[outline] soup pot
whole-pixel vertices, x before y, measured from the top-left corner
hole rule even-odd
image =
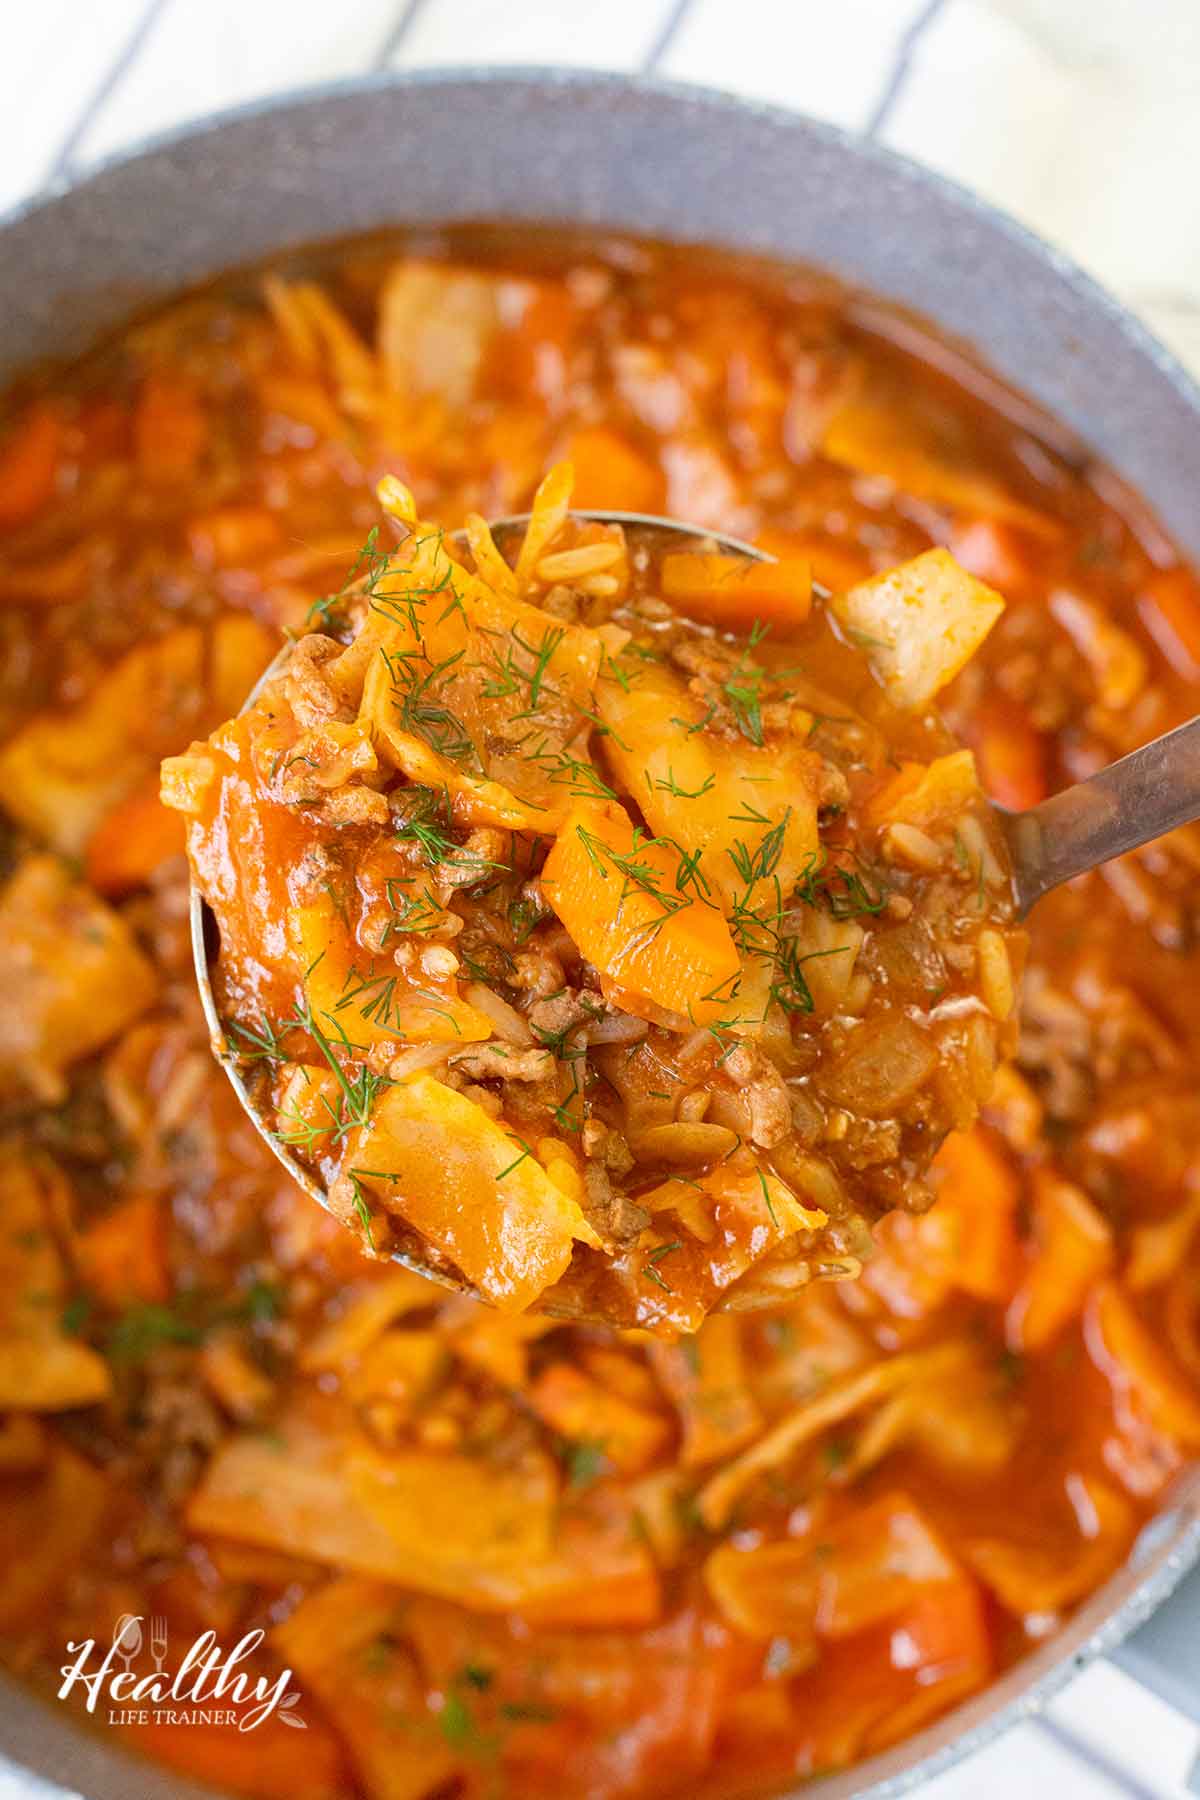
[[[433,72],[352,83],[241,110],[163,138],[22,209],[0,226],[0,382],[33,363],[78,354],[129,315],[223,270],[318,241],[386,228],[479,221],[613,230],[810,264],[930,320],[1111,466],[1146,502],[1187,553],[1200,560],[1200,513],[1194,484],[1200,435],[1200,393],[1165,350],[1106,294],[1063,257],[959,188],[873,144],[776,108],[653,80],[546,70]],[[977,1697],[887,1753],[803,1788],[807,1800],[902,1793],[1034,1710],[1088,1658],[1106,1652],[1200,1721],[1200,1576],[1183,1579],[1200,1551],[1200,1469],[1179,1480],[1119,1571],[1056,1634]],[[140,1762],[7,1681],[0,1684],[0,1773],[22,1774],[31,1794],[54,1800],[186,1800],[202,1790]]]

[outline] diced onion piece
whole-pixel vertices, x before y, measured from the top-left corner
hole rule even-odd
[[[907,710],[922,710],[977,651],[1005,608],[1000,596],[961,568],[947,550],[935,548],[894,569],[865,581],[832,600],[833,611],[851,640],[865,649],[891,700]]]
[[[886,1013],[855,1028],[832,1063],[817,1073],[820,1089],[846,1110],[876,1118],[885,1118],[899,1111],[933,1074],[938,1060],[935,1042],[904,1015]]]

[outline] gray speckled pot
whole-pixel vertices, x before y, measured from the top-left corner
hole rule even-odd
[[[0,227],[0,380],[32,362],[79,352],[130,311],[227,268],[287,247],[393,225],[482,220],[601,227],[812,262],[934,320],[1063,423],[1142,493],[1181,545],[1200,558],[1200,505],[1196,505],[1200,394],[1167,353],[1096,285],[1045,245],[957,188],[879,148],[789,113],[671,84],[557,71],[455,72],[361,82],[238,112],[161,140],[18,212]],[[1200,1550],[1200,1473],[1182,1481],[1123,1569],[1047,1644],[976,1699],[913,1740],[852,1771],[804,1788],[808,1800],[891,1794],[914,1785],[1033,1709],[1087,1657],[1113,1648],[1157,1613],[1120,1654],[1129,1666],[1200,1718],[1200,1589],[1193,1580],[1162,1606]],[[129,1759],[99,1738],[87,1738],[18,1689],[0,1684],[0,1743],[36,1795],[106,1800],[185,1800],[201,1791]]]

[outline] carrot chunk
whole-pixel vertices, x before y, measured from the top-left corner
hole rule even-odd
[[[740,961],[722,912],[687,889],[684,859],[675,847],[634,827],[622,809],[580,805],[568,817],[545,864],[541,883],[545,896],[585,956],[606,977],[653,1004],[705,1023],[727,1008],[739,975]]]
[[[809,560],[797,557],[771,562],[744,561],[719,552],[680,552],[663,557],[661,571],[663,595],[721,625],[747,627],[756,620],[798,624],[807,618],[812,604],[812,572]]]
[[[283,532],[275,515],[265,507],[250,505],[232,505],[213,510],[194,519],[188,529],[189,548],[197,563],[205,569],[239,567],[254,564],[281,548],[284,542]]]

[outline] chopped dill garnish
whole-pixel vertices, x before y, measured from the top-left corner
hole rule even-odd
[[[444,698],[444,692],[466,653],[460,649],[421,672],[417,659],[423,659],[423,652],[416,649],[390,652],[382,645],[379,652],[389,672],[397,721],[401,730],[418,738],[443,757],[457,765],[469,765],[481,773],[475,744],[465,726]]]
[[[116,1362],[143,1362],[159,1347],[169,1344],[188,1346],[200,1345],[205,1335],[204,1327],[165,1304],[150,1303],[131,1307],[120,1315],[108,1333],[105,1346],[106,1354]]]
[[[715,785],[715,774],[710,772],[699,787],[692,789],[687,789],[681,786],[674,775],[673,769],[669,766],[666,778],[652,776],[649,770],[645,771],[647,784],[652,793],[657,790],[667,793],[677,798],[690,799],[697,799],[709,792]]]
[[[658,1265],[664,1258],[682,1248],[682,1241],[676,1240],[657,1247],[651,1254],[643,1265],[642,1274],[669,1294],[674,1292],[663,1276]]]
[[[977,862],[973,859],[958,829],[954,833],[954,843],[956,858],[961,868],[970,876],[975,887],[975,902],[977,911],[982,912],[986,909],[986,874],[984,858],[980,855]]]
[[[692,903],[691,897],[680,891],[672,893],[663,886],[662,873],[644,854],[647,849],[666,846],[681,855],[678,846],[670,839],[649,837],[640,826],[634,826],[632,846],[628,851],[619,851],[581,824],[576,826],[577,834],[594,869],[605,880],[614,869],[623,877],[618,907],[634,892],[643,894],[661,908],[662,917],[647,922],[642,932],[647,939],[655,935],[671,916]],[[688,865],[690,878],[695,876],[695,862]]]
[[[404,798],[410,809],[405,817],[394,825],[396,840],[416,843],[429,866],[446,865],[465,870],[478,870],[481,880],[485,872],[508,867],[488,859],[460,844],[454,839],[449,796],[445,790],[417,786],[404,791]]]
[[[520,1137],[513,1133],[515,1140],[521,1147],[520,1152],[511,1163],[497,1173],[495,1179],[498,1181],[502,1180],[510,1174],[526,1160],[532,1158],[534,1154],[529,1145]]]
[[[700,732],[711,722],[716,712],[716,704],[710,702],[701,718],[693,722],[689,722],[677,716],[672,716],[670,723],[680,727],[688,737]]]
[[[763,688],[770,678],[767,670],[749,660],[751,654],[768,634],[771,626],[756,620],[751,629],[746,647],[735,666],[721,686],[741,733],[755,746],[762,747],[766,741],[762,714]]]
[[[380,948],[385,949],[393,936],[427,933],[438,928],[445,918],[444,911],[425,888],[415,894],[407,892],[408,883],[395,877],[385,880],[385,893],[388,906],[393,916],[386,924]]]
[[[461,1693],[452,1688],[446,1695],[438,1719],[442,1735],[450,1749],[462,1752],[478,1746],[478,1730],[472,1713]]]
[[[565,1468],[568,1490],[578,1492],[590,1486],[607,1472],[609,1467],[604,1440],[581,1440],[566,1440],[561,1449],[560,1454]]]
[[[501,1717],[512,1722],[547,1723],[554,1721],[560,1716],[557,1708],[541,1702],[533,1701],[512,1701],[500,1703],[499,1711]]]
[[[764,1201],[773,1226],[778,1230],[779,1223],[770,1192],[769,1184],[765,1172],[760,1168],[757,1173]]]
[[[506,911],[506,917],[514,942],[518,945],[524,944],[540,922],[542,915],[536,903],[528,897],[520,896],[511,901]]]
[[[511,641],[503,656],[496,653],[487,665],[489,675],[481,690],[486,698],[502,698],[514,696],[527,689],[527,707],[525,712],[513,715],[518,718],[537,714],[544,691],[552,697],[557,697],[557,691],[548,686],[546,678],[555,653],[566,637],[566,627],[557,626],[547,627],[538,645],[528,644],[514,625],[510,634]],[[516,654],[522,652],[526,663]]]
[[[352,1189],[352,1202],[354,1210],[367,1241],[373,1246],[374,1242],[372,1215],[357,1174],[351,1170],[348,1174]]]
[[[543,739],[539,747],[525,751],[527,759],[541,768],[552,784],[566,786],[573,797],[615,800],[617,795],[604,779],[594,764],[573,754],[564,747],[550,747]]]
[[[265,1060],[270,1061],[285,1061],[287,1056],[281,1041],[288,1027],[281,1028],[275,1025],[264,1015],[256,1028],[231,1019],[223,1022],[227,1032],[242,1041],[235,1047],[239,1061]]]
[[[805,869],[798,878],[794,890],[796,898],[810,907],[822,906],[836,919],[841,920],[866,915],[877,915],[886,907],[891,891],[875,871],[868,871],[870,880],[838,863],[830,863],[823,850],[809,855]]]
[[[392,1084],[389,1078],[363,1066],[355,1076],[348,1075],[337,1055],[330,1038],[318,1023],[307,998],[297,1004],[296,1013],[289,1023],[309,1033],[334,1076],[341,1090],[339,1105],[339,1122],[335,1136],[342,1136],[357,1127],[365,1127],[369,1122],[378,1094]],[[334,1030],[338,1045],[353,1056],[359,1048],[352,1044],[340,1023],[329,1014],[325,1014]]]
[[[339,615],[350,596],[351,590],[362,579],[365,570],[368,593],[386,569],[388,562],[387,554],[378,551],[379,527],[374,525],[370,531],[339,591],[312,602],[306,615],[306,624],[311,625],[319,621],[322,626],[337,629],[344,623]]]

